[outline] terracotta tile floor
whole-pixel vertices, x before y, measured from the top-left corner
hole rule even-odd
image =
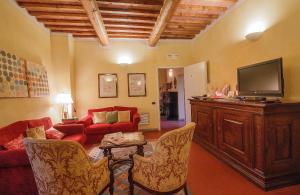
[[[300,185],[296,185],[275,190],[267,192],[265,192],[227,165],[213,156],[200,146],[194,143],[193,143],[191,149],[188,180],[188,185],[193,195],[300,195]],[[155,139],[159,137],[168,130],[163,130],[159,132],[144,132],[146,139]]]

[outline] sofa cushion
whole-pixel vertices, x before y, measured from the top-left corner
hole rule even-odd
[[[120,106],[116,106],[115,105],[114,110],[119,111],[125,111],[129,110],[130,112],[130,119],[132,122],[133,118],[133,115],[137,113],[137,108],[135,107],[126,107]]]
[[[111,126],[111,124],[105,123],[101,124],[96,124],[90,125],[90,126],[86,128],[85,133],[88,134],[104,134],[109,133]]]
[[[101,123],[106,123],[106,113],[108,112],[104,111],[102,112],[94,112],[93,115],[93,122],[94,124]]]
[[[65,135],[65,134],[56,129],[54,129],[53,127],[51,128],[47,130],[46,130],[45,134],[46,132],[46,138],[49,139],[56,139],[61,140]]]
[[[13,123],[0,129],[0,145],[2,145],[2,146],[6,143],[16,138],[21,134],[25,134],[26,130],[27,130],[28,122],[26,121],[20,121]]]
[[[113,124],[112,123],[118,122],[118,112],[117,111],[113,111],[111,112],[107,112],[106,115],[106,119],[107,123]]]
[[[35,127],[27,129],[26,132],[27,137],[38,139],[46,139],[46,135],[45,133],[44,126],[38,126],[40,127]]]
[[[68,135],[63,138],[63,140],[71,141],[75,141],[81,144],[81,145],[85,145],[84,144],[86,140],[86,136],[83,134],[74,134],[72,135]]]
[[[23,134],[20,134],[18,137],[4,144],[4,147],[9,150],[13,150],[24,149],[23,140],[24,137]]]
[[[88,110],[88,115],[93,116],[93,113],[96,112],[100,112],[107,111],[105,112],[113,111],[113,107],[107,107],[105,108],[91,109]]]
[[[127,111],[118,111],[118,122],[130,122],[130,111],[129,110]]]
[[[44,126],[45,131],[46,130],[52,127],[52,125],[53,127],[52,122],[50,117],[45,117],[43,118],[31,120],[28,120],[28,128],[32,128],[42,126]]]
[[[111,125],[111,132],[113,132],[122,131],[120,132],[130,131],[134,130],[134,126],[133,123],[129,122],[118,122]]]

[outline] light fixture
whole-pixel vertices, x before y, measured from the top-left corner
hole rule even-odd
[[[173,69],[169,69],[168,74],[169,77],[172,77],[173,75]]]
[[[245,37],[248,40],[255,41],[259,39],[262,35],[265,30],[265,26],[263,22],[256,22],[252,24],[251,24],[247,30]]]
[[[128,56],[122,55],[124,56],[120,56],[118,59],[118,64],[123,65],[127,65],[132,64],[132,59]]]
[[[60,93],[62,94],[58,94],[56,98],[56,101],[58,104],[62,104],[62,119],[72,118],[72,107],[73,101],[71,95],[72,94],[64,93]]]

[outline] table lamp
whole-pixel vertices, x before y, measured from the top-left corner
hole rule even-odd
[[[57,101],[57,103],[62,104],[62,119],[72,118],[72,105],[73,101],[71,95],[72,94],[64,93],[60,93],[62,94],[58,94],[56,99]]]

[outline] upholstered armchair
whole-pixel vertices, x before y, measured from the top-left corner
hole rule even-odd
[[[109,177],[110,173],[108,167],[108,160],[106,157],[96,162],[92,162],[81,145],[78,143],[70,141],[52,140],[42,140],[27,138],[23,140],[33,171],[38,191],[40,195],[73,194],[85,194],[94,195],[103,192],[109,184]]]
[[[190,150],[195,126],[195,123],[190,123],[184,127],[168,132],[161,136],[157,142],[154,149],[154,153],[148,157],[144,157],[137,154],[133,156],[133,166],[129,180],[133,183],[151,192],[158,193],[174,193],[179,191],[184,188],[186,195],[187,193],[186,182],[188,170],[188,163]],[[133,184],[130,187],[130,191],[133,192]]]

